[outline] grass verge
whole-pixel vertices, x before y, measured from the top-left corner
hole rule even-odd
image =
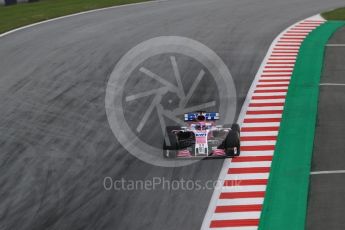
[[[43,0],[33,3],[26,3],[9,6],[0,6],[0,34],[19,27],[38,22],[58,17],[80,12],[101,8],[132,3],[144,2],[149,0]]]
[[[322,13],[322,15],[325,19],[330,20],[345,20],[345,7],[341,8],[339,8],[331,11]]]

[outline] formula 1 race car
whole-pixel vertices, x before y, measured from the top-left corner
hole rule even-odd
[[[219,113],[194,112],[196,113],[189,113],[184,115],[185,127],[171,126],[166,127],[166,132],[163,147],[163,157],[168,158],[222,158],[240,156],[240,128],[238,124],[226,125],[216,125],[216,121],[219,120]]]

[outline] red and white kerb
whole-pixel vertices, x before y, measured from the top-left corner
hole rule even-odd
[[[250,101],[243,119],[241,130],[241,156],[237,158],[229,159],[223,164],[228,167],[223,168],[226,172],[221,173],[219,180],[222,182],[222,187],[215,191],[201,229],[253,230],[258,228],[262,208],[272,160],[281,120],[286,96],[295,63],[301,44],[308,34],[325,21],[319,17],[313,17],[298,23],[284,31],[275,41],[272,46],[259,73],[259,78],[253,92],[252,92]]]

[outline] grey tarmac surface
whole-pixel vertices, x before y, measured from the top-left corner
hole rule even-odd
[[[288,26],[300,20],[326,10],[344,5],[343,0],[241,0],[191,0],[187,1],[173,0],[164,2],[124,7],[76,16],[40,25],[0,38],[0,186],[0,229],[57,229],[91,229],[199,229],[211,197],[213,190],[189,191],[168,191],[161,189],[150,191],[106,191],[103,187],[103,179],[108,176],[117,179],[125,178],[138,180],[158,177],[170,180],[183,178],[204,182],[218,178],[222,160],[204,161],[181,168],[168,168],[152,166],[134,158],[116,140],[109,127],[104,106],[105,89],[109,76],[115,65],[126,52],[139,43],[153,37],[171,35],[192,38],[206,45],[219,55],[231,71],[237,91],[237,115],[256,72],[272,40]],[[140,113],[148,104],[138,104],[136,113]],[[212,95],[208,92],[199,94],[200,98]],[[166,69],[157,67],[161,74],[168,73]]]
[[[345,113],[345,85],[341,86],[331,85],[320,86],[320,91],[318,109],[318,117],[314,143],[314,148],[312,164],[312,172],[325,171],[341,170],[345,169],[344,151],[345,147],[345,125],[344,121]],[[345,174],[338,174],[329,174],[311,175],[308,205],[307,226],[306,228],[312,230],[324,229],[333,230],[344,229],[345,225],[344,212],[345,214]],[[329,46],[326,49],[323,72],[321,83],[330,83],[345,84],[345,47]],[[345,26],[335,33],[328,43],[331,44],[345,44]]]

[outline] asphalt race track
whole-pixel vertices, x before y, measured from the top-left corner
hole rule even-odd
[[[343,27],[337,31],[329,41],[328,44],[336,45],[338,46],[327,46],[326,51],[323,70],[323,74],[321,80],[318,110],[318,120],[315,135],[312,168],[312,173],[321,173],[311,175],[308,205],[307,228],[311,230],[327,229],[331,230],[342,229],[345,224],[343,214],[345,210],[344,193],[345,189],[344,182],[345,173],[344,175],[345,164],[343,159],[345,143],[344,142],[345,128],[343,124],[345,107],[344,102],[345,83],[344,76],[344,59],[345,47],[340,45],[345,44],[345,28]]]
[[[221,160],[199,162],[182,168],[171,168],[152,166],[137,159],[125,151],[121,144],[117,142],[109,126],[104,107],[105,89],[110,75],[115,65],[125,53],[140,42],[159,36],[171,35],[192,38],[204,44],[216,52],[229,68],[234,79],[237,91],[237,115],[257,70],[272,40],[284,29],[297,21],[326,10],[344,5],[343,0],[260,0],[187,0],[171,0],[169,1],[122,7],[81,15],[39,25],[0,38],[0,149],[1,155],[0,188],[0,229],[84,229],[190,229],[199,230],[213,190],[189,191],[168,191],[161,189],[150,191],[106,191],[103,186],[103,179],[108,176],[117,179],[149,180],[157,176],[169,180],[182,178],[204,181],[217,179],[222,164]],[[147,105],[139,104],[132,113],[140,114]],[[161,74],[167,73],[167,69],[157,67]],[[200,98],[207,97],[210,92],[200,93]],[[145,136],[151,138],[149,129]]]

